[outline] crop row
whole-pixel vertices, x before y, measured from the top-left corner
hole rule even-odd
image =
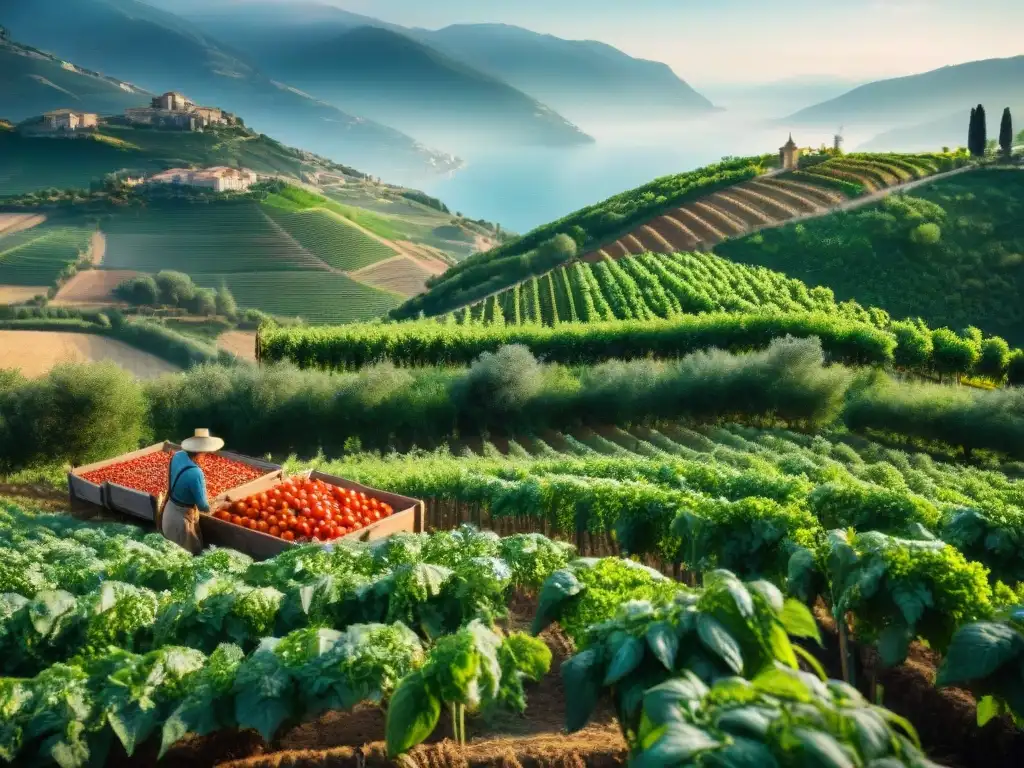
[[[641,308],[634,319],[561,323],[552,327],[538,324],[504,325],[498,304],[484,306],[480,321],[438,323],[430,320],[330,327],[268,327],[260,330],[260,359],[270,362],[288,360],[302,367],[332,370],[355,369],[387,360],[402,366],[445,365],[469,365],[483,353],[493,352],[506,345],[523,344],[538,358],[567,365],[594,364],[609,360],[647,358],[671,359],[714,348],[737,352],[760,349],[783,337],[818,338],[830,360],[851,365],[895,366],[906,371],[952,376],[979,375],[999,383],[1009,376],[1010,383],[1024,382],[1024,355],[999,337],[960,336],[947,329],[930,330],[922,323],[890,323],[885,313],[865,311],[852,304],[839,305],[836,312],[676,314],[662,320],[633,297],[611,294],[612,303]],[[556,305],[558,297],[541,292],[533,297],[535,305]],[[668,295],[660,294],[661,306],[670,306]],[[575,308],[571,294],[565,294],[568,305]],[[488,323],[488,309],[494,321]],[[819,294],[826,307],[827,297]]]
[[[45,286],[55,283],[59,275],[68,265],[73,264],[89,249],[92,230],[86,228],[57,226],[49,227],[43,226],[5,237],[0,237],[0,285],[28,285]]]
[[[343,271],[354,271],[382,260],[396,256],[396,252],[384,244],[366,234],[338,215],[323,209],[310,209],[294,212],[286,212],[271,206],[264,206],[263,211],[305,249],[331,267]]]

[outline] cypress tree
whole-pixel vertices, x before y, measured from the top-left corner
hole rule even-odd
[[[1011,153],[1013,140],[1013,135],[1012,118],[1010,108],[1006,107],[1002,115],[999,137],[999,145],[1003,155],[1009,157]]]
[[[979,104],[976,109],[977,131],[977,147],[976,156],[982,157],[985,153],[987,141],[987,128],[985,111],[983,105]]]
[[[967,146],[970,153],[974,156],[975,152],[977,135],[977,113],[976,108],[971,108],[970,119],[968,133]]]

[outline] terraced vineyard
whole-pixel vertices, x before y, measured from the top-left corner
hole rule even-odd
[[[474,320],[488,322],[556,324],[560,322],[620,319],[670,318],[683,314],[717,311],[742,312],[764,309],[783,311],[841,311],[829,289],[819,287],[810,289],[803,283],[767,269],[734,263],[710,253],[691,253],[630,255],[616,260],[606,258],[596,262],[576,262],[525,282],[473,305],[440,318],[441,322]]]
[[[209,273],[283,272],[327,270],[327,266],[304,249],[270,220],[257,203],[189,205],[145,209],[117,214],[101,225],[107,237],[107,248],[103,267],[111,269],[124,269],[153,273],[163,270],[177,270],[197,277]]]
[[[301,246],[332,268],[346,272],[358,270],[383,260],[395,257],[398,252],[366,234],[339,215],[325,209],[315,208],[292,212],[265,205],[264,212]]]
[[[953,167],[956,161],[945,155],[854,154],[831,159],[798,171],[757,177],[713,193],[703,198],[669,210],[637,227],[627,234],[591,250],[584,256],[584,260],[596,262],[607,256],[614,259],[646,252],[665,253],[711,248],[721,241],[793,219],[823,213],[857,196],[930,176]]]
[[[278,271],[259,272],[201,273],[192,275],[198,284],[212,289],[224,285],[230,290],[241,309],[252,308],[283,317],[300,317],[309,322],[318,323],[345,323],[357,320],[369,320],[386,312],[402,302],[402,296],[359,283],[342,274],[330,272],[305,270],[285,273]]]
[[[54,284],[62,270],[67,266],[76,262],[89,248],[93,230],[83,226],[65,226],[45,224],[0,237],[0,285],[29,286],[46,286]]]

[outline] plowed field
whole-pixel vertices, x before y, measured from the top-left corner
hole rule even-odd
[[[92,362],[111,360],[140,378],[147,379],[178,371],[177,367],[153,355],[136,349],[118,341],[88,334],[44,331],[0,331],[0,368],[20,368],[24,375],[31,377],[43,375],[60,362]]]

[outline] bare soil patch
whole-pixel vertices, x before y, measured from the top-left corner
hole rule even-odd
[[[404,255],[378,262],[355,272],[348,273],[351,278],[368,285],[397,293],[407,297],[421,293],[426,290],[426,280],[437,272],[426,268],[421,260]]]
[[[46,295],[49,286],[24,286],[0,285],[0,304],[17,304],[26,302],[38,295]]]
[[[449,265],[436,251],[428,246],[413,243],[409,241],[397,241],[396,245],[400,247],[406,256],[420,264],[420,266],[434,274],[441,274],[447,270]]]
[[[23,230],[30,229],[43,223],[47,220],[45,215],[35,214],[0,213],[0,236],[10,235]]]
[[[147,379],[181,370],[175,366],[153,355],[131,347],[119,341],[89,334],[79,333],[40,331],[0,331],[0,368],[20,368],[23,374],[29,377],[43,375],[60,362],[71,361],[80,362],[113,361],[139,378]]]
[[[112,292],[120,282],[142,274],[129,270],[87,270],[78,273],[62,286],[52,303],[56,306],[109,304],[118,302]],[[105,239],[102,247],[105,248]]]
[[[93,265],[100,265],[105,257],[106,245],[106,238],[103,232],[98,230],[93,233],[90,242],[90,260]]]
[[[257,332],[233,330],[221,334],[217,339],[217,346],[222,349],[250,362],[256,362],[255,348]]]

